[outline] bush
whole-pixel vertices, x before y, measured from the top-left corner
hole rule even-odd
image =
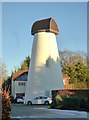
[[[86,103],[85,99],[81,98],[80,108],[86,108]]]
[[[52,91],[53,105],[50,106],[53,107],[55,109],[66,109],[77,110],[81,110],[89,112],[89,90],[65,90],[61,89],[63,90],[54,90]],[[56,100],[56,96],[60,96],[62,100],[61,103],[57,98]]]
[[[15,100],[13,96],[10,96],[11,102],[11,103],[15,103]]]
[[[86,101],[84,99],[77,97],[68,97],[70,98],[65,98],[63,101],[61,108],[62,109],[76,110],[85,110],[86,108]]]
[[[57,95],[55,98],[55,102],[57,105],[61,103],[62,103],[63,100],[62,99],[60,95]]]
[[[61,105],[63,100],[62,99],[60,95],[56,95],[56,96],[53,100],[52,104],[51,104],[50,108],[57,108]]]
[[[10,100],[9,93],[5,91],[2,93],[2,120],[9,120],[10,118],[11,107],[10,106]]]
[[[65,94],[64,95],[60,95],[63,101],[65,98],[69,98],[69,95]]]
[[[80,105],[79,100],[79,98],[74,98],[70,97],[72,98],[66,98],[63,100],[62,107],[64,109],[75,109],[79,108],[79,103]]]

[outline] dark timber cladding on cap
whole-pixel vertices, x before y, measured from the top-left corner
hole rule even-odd
[[[57,25],[53,18],[49,18],[47,19],[39,20],[35,22],[32,26],[31,33],[33,36],[35,33],[42,32],[51,32],[55,34],[56,36],[59,32],[59,30]]]

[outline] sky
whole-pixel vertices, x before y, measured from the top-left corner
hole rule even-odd
[[[47,18],[52,17],[53,17],[57,24],[59,28],[60,33],[57,36],[57,41],[59,50],[62,51],[66,49],[74,51],[82,51],[87,52],[87,3],[71,3],[67,2],[62,3],[58,2],[41,2],[43,3],[38,2],[33,3],[29,2],[28,3],[22,2],[12,3],[6,2],[8,3],[2,3],[2,58],[7,68],[8,74],[9,75],[11,74],[12,70],[19,67],[25,58],[29,55],[31,56],[31,52],[33,40],[34,35],[33,37],[31,34],[31,28],[33,23],[38,20]]]

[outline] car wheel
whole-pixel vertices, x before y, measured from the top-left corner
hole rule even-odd
[[[32,105],[32,102],[30,101],[28,101],[27,105]]]
[[[46,105],[49,105],[49,102],[47,101],[46,100],[44,104]]]

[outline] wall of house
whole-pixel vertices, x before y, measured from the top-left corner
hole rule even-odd
[[[26,82],[28,81],[15,81],[15,97],[17,93],[25,93],[26,86]]]
[[[26,84],[27,81],[13,81],[12,79],[12,82],[11,93],[14,98],[16,97],[16,94],[23,93],[25,94]]]
[[[11,94],[14,98],[15,94],[15,82],[12,77],[11,84]]]
[[[13,79],[12,77],[12,81],[11,85],[12,83],[11,88],[11,93],[14,98],[16,97],[16,94],[19,94],[17,95],[22,94],[20,95],[25,94],[25,91],[27,79],[28,73],[26,73],[28,72],[24,73],[20,75],[13,80]]]

